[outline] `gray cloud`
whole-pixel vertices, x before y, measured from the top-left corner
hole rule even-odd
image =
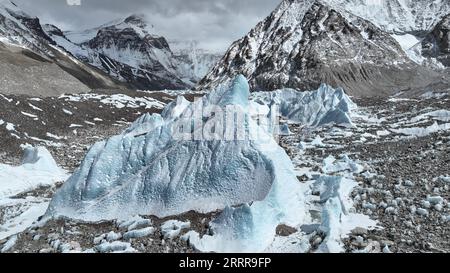
[[[128,1],[114,0],[81,0],[81,6],[69,6],[66,0],[13,0],[27,12],[40,18],[45,23],[52,23],[65,30],[79,30],[97,26],[112,20],[125,17],[131,14],[145,14],[149,21],[154,27],[156,33],[171,39],[190,40],[198,40],[203,47],[216,51],[223,51],[235,40],[243,36],[258,22],[267,16],[278,5],[281,0],[132,0]]]

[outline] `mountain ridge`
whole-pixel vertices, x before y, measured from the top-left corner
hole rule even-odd
[[[398,43],[390,34],[383,31],[371,22],[356,16],[350,21],[339,11],[325,1],[313,0],[285,0],[267,17],[263,20],[244,37],[233,43],[225,55],[202,80],[196,89],[211,89],[240,73],[248,77],[253,91],[263,90],[267,91],[288,87],[303,90],[314,90],[323,82],[344,88],[350,95],[365,96],[384,96],[415,88],[423,88],[440,78],[439,73],[418,65],[409,58]]]
[[[153,33],[154,28],[148,21],[144,15],[133,14],[125,18],[114,20],[101,26],[82,31],[64,31],[58,35],[63,38],[58,45],[70,50],[77,58],[103,70],[114,78],[129,84],[134,88],[141,89],[190,89],[205,75],[207,71],[218,58],[214,55],[193,45],[190,41],[183,41],[182,49],[174,53],[171,48],[173,44],[164,37]],[[52,37],[56,40],[61,38]]]
[[[21,10],[12,2],[4,0],[0,2],[0,53],[4,61],[0,63],[1,77],[4,83],[0,91],[3,93],[39,95],[41,96],[84,92],[98,88],[119,89],[123,87],[95,68],[81,63],[66,52],[56,47],[56,43],[45,33],[38,18],[30,16]],[[54,78],[56,74],[59,78]]]

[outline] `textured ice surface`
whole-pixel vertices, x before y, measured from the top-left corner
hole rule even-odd
[[[3,212],[0,223],[0,240],[12,235],[23,231],[30,226],[41,216],[45,213],[49,203],[47,198],[29,196],[25,198],[18,198],[16,195],[36,189],[42,186],[51,186],[58,182],[62,182],[66,180],[67,176],[65,171],[59,168],[49,152],[44,148],[40,147],[36,148],[30,147],[26,147],[21,166],[13,166],[0,164],[0,208]]]
[[[325,167],[337,173],[333,176],[323,175],[315,175],[314,180],[301,185],[306,187],[295,195],[288,196],[288,191],[300,187],[281,183],[275,183],[271,193],[278,192],[273,196],[269,195],[265,200],[249,205],[245,205],[238,208],[228,208],[216,219],[211,223],[213,234],[200,237],[198,233],[191,231],[182,237],[200,251],[233,252],[307,252],[310,246],[307,237],[301,232],[301,226],[318,226],[321,232],[326,235],[322,243],[319,247],[318,252],[339,252],[343,251],[342,239],[348,236],[351,230],[357,227],[375,227],[376,223],[367,216],[352,213],[353,204],[350,194],[357,184],[353,177],[353,173],[361,171],[363,167],[343,155],[341,159],[330,158],[324,162]],[[275,235],[274,227],[281,223],[297,228],[299,231],[288,237],[281,238]],[[320,211],[321,219],[317,222],[311,218],[309,213],[311,209]],[[308,187],[321,194],[318,200],[313,200]],[[279,210],[274,210],[272,205],[280,202],[284,197],[285,207],[279,207]],[[284,214],[277,217],[271,214],[276,211]],[[351,168],[345,168],[341,166],[354,166]]]
[[[344,119],[346,124],[350,123],[349,112],[354,106],[341,90],[333,90],[324,85],[316,92],[299,93],[292,90],[280,91],[267,100],[261,95],[258,101],[249,101],[249,88],[245,77],[239,76],[227,88],[221,87],[199,100],[192,103],[180,98],[168,105],[161,115],[144,115],[121,134],[94,145],[90,150],[80,167],[55,195],[46,216],[63,216],[90,221],[106,219],[129,219],[135,215],[155,215],[161,217],[180,214],[192,210],[203,212],[223,210],[209,225],[212,233],[202,236],[192,230],[181,237],[198,250],[206,252],[254,252],[273,251],[281,241],[276,239],[276,228],[282,224],[299,229],[302,225],[316,224],[330,237],[322,251],[340,251],[339,243],[342,236],[353,227],[358,216],[348,213],[350,202],[348,196],[355,183],[351,178],[337,176],[326,183],[326,178],[315,178],[324,180],[322,189],[324,222],[313,223],[310,210],[313,203],[311,192],[312,181],[308,183],[299,183],[293,164],[287,154],[275,141],[251,116],[257,112],[267,114],[271,111],[269,107],[274,100],[284,101],[285,107],[297,113],[293,115],[306,124],[315,126]],[[174,125],[185,124],[194,134],[203,133],[196,125],[197,120],[191,115],[199,104],[206,108],[210,106],[235,107],[244,117],[240,122],[245,132],[245,138],[236,140],[198,140],[174,138]],[[350,175],[362,169],[346,156],[338,160],[331,157],[323,163],[327,173],[342,173]],[[143,218],[135,217],[128,221],[119,221],[120,226],[127,227],[133,236],[140,232],[147,233],[150,229],[144,225],[135,226]],[[179,223],[167,222],[162,228],[169,239],[180,232]],[[300,231],[292,236],[304,238],[295,251],[306,251],[309,242]],[[104,244],[105,252],[117,250],[110,244]],[[116,248],[125,252],[127,245],[121,245]],[[203,117],[202,121],[210,121],[213,117]],[[288,103],[294,104],[293,108],[288,108]]]
[[[2,247],[0,250],[0,253],[4,253],[8,251],[15,246],[16,243],[18,238],[15,234],[14,236],[11,236],[8,240]]]
[[[333,123],[343,125],[352,125],[351,116],[351,111],[357,107],[345,93],[341,88],[334,89],[327,85],[323,84],[318,90],[307,92],[300,92],[293,89],[284,89],[271,92],[259,92],[253,94],[254,100],[269,105],[275,104],[279,106],[282,115],[289,120],[310,126],[319,126]]]
[[[206,212],[251,202],[263,200],[269,196],[274,199],[270,205],[278,208],[271,212],[274,219],[281,215],[280,209],[290,203],[285,201],[277,205],[277,198],[287,199],[297,193],[297,181],[290,160],[282,148],[268,135],[264,141],[250,139],[229,141],[221,140],[180,140],[173,138],[173,126],[192,111],[193,103],[189,104],[182,98],[167,106],[162,116],[156,114],[142,116],[122,134],[96,144],[91,148],[80,167],[55,195],[51,203],[47,215],[64,216],[86,220],[114,219],[121,218],[125,219],[137,214],[163,217],[178,214],[192,210]],[[221,88],[205,96],[199,103],[204,105],[237,106],[247,117],[242,124],[249,135],[267,134],[248,116],[249,108],[249,91],[246,79],[240,75],[228,88]],[[286,186],[291,184],[292,189],[282,192],[272,188],[281,178]]]
[[[184,222],[176,220],[171,220],[164,222],[161,226],[161,232],[164,238],[167,239],[172,239],[178,236],[183,229],[191,228],[190,227],[190,222]]]
[[[142,229],[132,230],[127,232],[123,235],[123,239],[126,240],[137,238],[146,237],[154,233],[155,229],[154,227],[147,227]]]
[[[48,186],[63,181],[67,178],[65,171],[58,167],[51,155],[45,148],[41,147],[35,148],[29,147],[25,149],[25,153],[22,161],[22,165],[18,166],[13,166],[2,164],[0,164],[0,199],[13,196],[23,192],[35,189],[41,186]]]
[[[393,129],[391,130],[397,133],[413,137],[423,137],[437,132],[442,131],[450,130],[450,123],[448,123],[438,124],[436,121],[435,123],[427,127],[413,127],[409,128]]]

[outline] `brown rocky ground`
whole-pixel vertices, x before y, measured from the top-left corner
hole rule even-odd
[[[436,99],[404,100],[365,99],[356,101],[362,111],[377,120],[369,121],[356,117],[357,128],[341,129],[350,134],[336,134],[328,127],[308,132],[295,125],[290,125],[293,135],[281,137],[281,145],[285,148],[297,167],[306,167],[320,173],[323,159],[329,155],[339,156],[345,154],[366,166],[366,172],[355,177],[359,184],[352,194],[357,212],[363,213],[378,221],[380,228],[375,230],[357,229],[344,241],[347,252],[450,252],[449,203],[450,197],[449,182],[444,178],[450,176],[450,132],[446,130],[419,137],[409,137],[393,131],[393,126],[412,127],[407,121],[419,114],[439,109],[450,110],[450,101],[448,97]],[[66,139],[58,141],[68,148],[49,147],[59,164],[71,171],[76,168],[90,145],[98,140],[119,132],[140,114],[154,109],[105,107],[100,109],[98,102],[77,103],[48,98],[43,101],[31,101],[33,105],[43,109],[57,109],[39,115],[39,119],[52,126],[36,125],[35,121],[17,113],[21,111],[31,112],[27,98],[14,96],[14,102],[21,101],[16,111],[11,102],[4,104],[11,108],[1,110],[0,117],[16,125],[20,132],[34,131],[39,138],[45,138],[47,129]],[[119,227],[116,222],[84,223],[68,220],[57,220],[40,227],[34,227],[19,235],[15,246],[10,252],[57,252],[70,246],[74,250],[95,250],[94,238],[112,231],[123,234],[127,230]],[[163,222],[174,219],[192,223],[190,228],[204,234],[208,232],[207,224],[218,212],[206,215],[192,212],[183,215],[161,219],[149,217],[155,230],[152,235],[127,241],[138,252],[190,252],[195,251],[179,237],[164,241],[160,227]],[[10,136],[10,132],[0,129],[1,147],[0,162],[18,162],[19,145],[31,139],[20,140]],[[317,135],[321,136],[325,145],[305,150],[301,155],[298,146],[299,141],[311,142]],[[43,188],[20,196],[41,196],[50,197],[54,189]],[[287,226],[281,226],[276,230],[279,236],[288,236],[296,231]],[[427,202],[428,197],[441,197],[444,201],[438,204]],[[97,117],[103,120],[95,126],[83,122]],[[73,123],[84,124],[84,128],[66,128]],[[62,108],[69,110],[75,114],[69,117],[64,116]],[[422,127],[430,125],[434,122],[430,120],[417,125]],[[379,131],[389,131],[389,134],[376,137]],[[309,178],[299,176],[300,182]],[[321,239],[319,233],[312,241]],[[161,100],[170,100],[161,94]]]

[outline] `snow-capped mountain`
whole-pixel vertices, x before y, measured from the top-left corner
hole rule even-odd
[[[194,85],[200,81],[209,71],[213,67],[215,63],[219,61],[223,54],[215,53],[200,47],[198,42],[194,40],[183,41],[179,40],[171,40],[169,44],[177,60],[178,60],[177,67],[178,74],[181,75],[183,80],[190,83]]]
[[[34,18],[21,11],[13,2],[2,0],[0,3],[0,32],[1,42],[12,44],[29,48],[45,55],[49,53],[48,49],[42,45],[47,43],[54,44],[48,36],[43,31],[38,18]]]
[[[218,55],[199,48],[195,41],[174,41],[169,44],[164,37],[153,34],[155,30],[148,22],[143,15],[132,15],[123,20],[115,20],[98,27],[81,31],[71,31],[63,32],[59,30],[55,30],[56,26],[47,26],[46,31],[59,45],[69,51],[79,59],[101,69],[114,78],[127,83],[134,88],[143,89],[181,89],[190,88],[202,78],[219,58]]]
[[[96,37],[97,34],[101,29],[117,25],[124,23],[124,18],[120,18],[105,23],[99,26],[83,30],[68,31],[64,31],[64,35],[71,41],[77,44],[82,44]],[[139,23],[135,25],[139,25],[143,27],[148,31],[153,27],[146,24],[144,27],[143,25]],[[134,16],[142,19],[145,15],[138,15]],[[130,19],[129,21],[134,21]]]
[[[386,95],[431,83],[435,73],[419,66],[409,58],[395,39],[388,33],[383,31],[371,22],[355,16],[351,20],[345,15],[321,1],[313,0],[284,0],[271,15],[261,22],[244,37],[233,44],[225,55],[199,84],[199,89],[209,89],[228,80],[229,78],[241,73],[248,77],[253,90],[272,90],[285,87],[290,87],[305,90],[317,89],[321,82],[343,87],[349,94],[361,96]]]
[[[133,15],[123,20],[117,20],[93,29],[86,30],[78,32],[72,32],[52,31],[56,28],[53,26],[47,26],[48,35],[52,37],[59,45],[70,52],[81,61],[88,63],[104,71],[117,80],[128,83],[131,87],[141,89],[152,89],[156,90],[165,89],[180,89],[189,88],[190,86],[181,80],[176,71],[176,61],[165,38],[150,33],[151,28],[143,17],[138,15]]]
[[[431,32],[427,36],[422,43],[423,55],[427,57],[435,58],[445,66],[450,68],[450,14],[441,20]]]
[[[383,30],[391,33],[402,34],[404,33],[423,34],[429,31],[434,26],[445,16],[450,13],[450,1],[446,0],[356,0],[323,0],[327,3],[346,14],[350,13],[358,16],[370,21]]]
[[[418,64],[426,66],[435,69],[441,69],[443,64],[436,58],[435,54],[430,54],[422,49],[422,46],[429,47],[430,33],[433,29],[442,19],[450,14],[450,1],[444,0],[436,0],[432,1],[424,0],[322,0],[341,12],[345,17],[351,21],[353,21],[356,15],[373,23],[382,30],[392,35],[402,47],[409,58]]]
[[[65,51],[56,47],[56,43],[45,33],[38,18],[30,16],[22,11],[17,5],[10,1],[2,0],[0,4],[0,52],[2,57],[0,78],[5,79],[0,91],[6,93],[25,94],[32,93],[36,95],[55,94],[86,91],[93,88],[119,88],[117,84],[99,70],[81,63]]]

